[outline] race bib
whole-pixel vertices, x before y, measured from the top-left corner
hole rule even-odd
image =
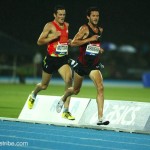
[[[62,55],[66,55],[68,52],[68,45],[65,43],[61,44],[63,43],[59,44],[58,44],[56,48],[56,53]]]
[[[99,54],[100,47],[101,46],[97,45],[88,44],[86,49],[86,53],[84,54],[89,55],[93,55],[94,56]]]

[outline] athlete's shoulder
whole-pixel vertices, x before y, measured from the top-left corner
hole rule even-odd
[[[48,27],[50,26],[54,26],[52,22],[48,22],[44,25]]]
[[[88,30],[89,29],[87,25],[85,24],[83,24],[80,28],[80,30]]]
[[[64,22],[64,23],[68,28],[69,24],[68,22]]]
[[[87,28],[88,28],[88,25],[87,24],[83,24],[82,27]]]
[[[47,22],[44,27],[44,30],[56,30],[54,24],[51,22]]]

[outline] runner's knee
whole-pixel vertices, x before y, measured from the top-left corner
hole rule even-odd
[[[103,93],[104,89],[104,87],[102,83],[98,88],[98,91],[101,93]]]
[[[74,89],[74,94],[77,95],[80,91],[80,89]]]
[[[38,87],[42,90],[46,90],[48,86],[47,84],[40,84],[42,83],[38,84]]]
[[[46,85],[42,85],[42,90],[46,90],[48,86]]]
[[[66,85],[72,85],[72,78],[71,77],[65,80]]]

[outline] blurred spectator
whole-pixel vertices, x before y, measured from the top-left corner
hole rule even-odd
[[[101,47],[105,50],[112,51],[117,50],[117,45],[113,43],[109,42],[105,42],[103,43],[102,43]]]
[[[136,48],[134,46],[130,45],[123,45],[119,47],[118,50],[122,52],[131,53],[136,53]]]

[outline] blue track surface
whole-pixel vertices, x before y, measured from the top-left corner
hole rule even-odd
[[[2,121],[1,119],[0,124],[0,149],[20,150],[24,149],[35,150],[86,150],[100,150],[98,149],[107,150],[150,150],[150,135],[146,134],[137,134],[133,133],[117,132],[104,130],[100,130],[79,128],[67,127],[57,126],[42,124],[38,124],[21,122],[7,121]],[[18,144],[17,142],[23,146],[13,146],[13,144]],[[27,142],[26,146],[20,142]],[[9,146],[5,145],[8,144]]]

